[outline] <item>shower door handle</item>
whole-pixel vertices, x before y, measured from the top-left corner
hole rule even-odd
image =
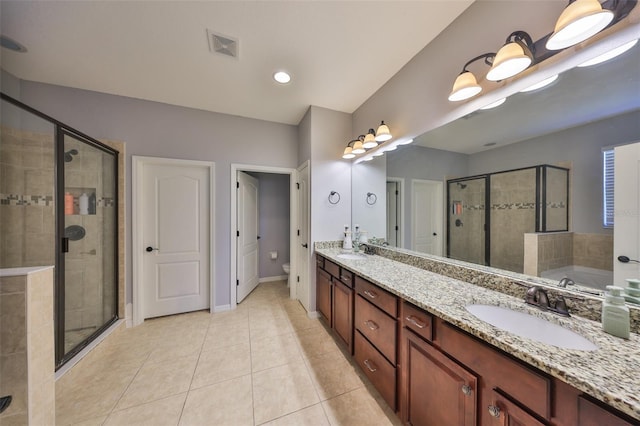
[[[69,238],[63,237],[61,240],[61,252],[64,253],[68,253],[69,251]]]

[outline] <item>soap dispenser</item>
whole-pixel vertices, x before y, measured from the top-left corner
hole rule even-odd
[[[351,250],[352,246],[351,231],[349,231],[349,226],[345,224],[343,247],[343,249],[347,250]]]
[[[618,337],[629,339],[630,333],[630,322],[629,309],[625,304],[625,300],[622,294],[623,288],[616,286],[606,286],[605,301],[603,302],[602,315],[602,326],[604,331]]]

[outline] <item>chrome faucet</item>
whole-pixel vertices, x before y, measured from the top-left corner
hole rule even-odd
[[[566,302],[563,296],[558,295],[555,304],[551,304],[545,289],[539,286],[533,286],[526,291],[525,300],[526,303],[537,307],[545,311],[549,311],[564,316],[570,316]]]
[[[565,277],[559,281],[558,286],[562,288],[566,288],[569,285],[575,285],[575,283],[571,278]]]

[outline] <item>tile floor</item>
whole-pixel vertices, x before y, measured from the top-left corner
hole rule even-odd
[[[235,311],[215,314],[198,312],[150,320],[138,327],[117,331],[56,382],[56,424],[61,425],[213,425],[297,425],[321,426],[326,425],[397,425],[401,424],[368,381],[336,343],[319,320],[307,318],[305,311],[297,301],[290,300],[285,282],[262,283]]]

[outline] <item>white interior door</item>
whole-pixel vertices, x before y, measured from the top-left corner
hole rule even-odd
[[[296,297],[301,303],[309,313],[310,305],[309,274],[309,260],[310,256],[309,241],[309,189],[310,185],[309,178],[309,167],[308,162],[298,169],[298,196],[297,200],[298,204],[298,215],[297,220],[299,233],[296,248],[298,263],[298,274],[295,280],[292,280],[292,285],[296,285]]]
[[[238,226],[237,241],[237,260],[237,303],[241,302],[247,295],[256,288],[259,282],[258,261],[258,220],[259,216],[258,209],[258,204],[259,184],[257,179],[243,172],[238,171],[237,182],[237,222]]]
[[[614,148],[614,277],[613,284],[619,286],[626,287],[625,278],[640,278],[640,264],[636,262],[622,263],[617,260],[618,256],[626,256],[634,260],[640,260],[640,225],[639,221],[640,205],[640,143],[635,143]]]
[[[137,207],[142,210],[138,216],[141,220],[137,225],[142,227],[142,247],[135,248],[143,251],[142,258],[142,295],[144,299],[143,318],[148,318],[205,309],[210,307],[210,198],[211,194],[210,181],[210,166],[175,164],[143,164],[141,176],[141,191],[138,195]]]
[[[421,252],[441,256],[442,252],[443,204],[443,183],[439,181],[417,180],[412,180],[412,194],[411,198],[412,210],[411,214],[412,222],[412,250]]]

